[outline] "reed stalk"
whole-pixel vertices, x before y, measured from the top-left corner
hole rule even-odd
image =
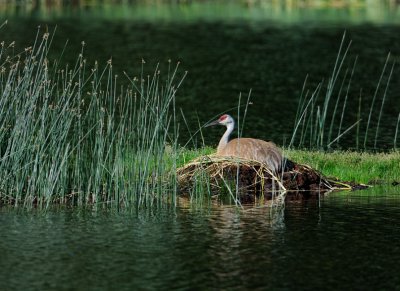
[[[390,58],[390,52],[387,56],[384,66],[377,85],[373,97],[370,107],[370,111],[368,117],[364,138],[364,142],[363,144],[365,150],[367,146],[368,134],[373,111],[375,102],[380,86],[381,83],[388,63]]]
[[[397,121],[395,133],[394,138],[394,149],[397,149],[397,140],[399,128],[400,122],[400,113],[399,113]]]
[[[378,122],[377,124],[375,136],[374,143],[374,148],[377,148],[377,142],[379,130],[381,118],[382,118],[382,114],[385,101],[387,95],[387,91],[390,83],[395,65],[395,63],[393,63],[386,85],[382,100],[378,118]]]
[[[336,117],[336,113],[338,108],[339,102],[341,99],[342,90],[344,85],[347,78],[348,70],[346,70],[345,74],[340,86],[337,99],[336,100],[334,108],[331,119],[331,123],[329,129],[328,138],[328,142],[332,141],[331,140],[334,123],[335,117]]]
[[[334,91],[335,85],[339,76],[342,67],[348,53],[349,49],[351,45],[351,40],[348,44],[342,56],[341,57],[341,52],[343,48],[344,42],[345,42],[346,32],[343,35],[341,43],[339,49],[332,74],[329,80],[322,110],[321,109],[319,124],[319,131],[316,137],[316,141],[317,147],[322,147],[324,143],[325,124],[327,116],[329,105]]]
[[[346,108],[348,98],[349,94],[350,87],[353,77],[355,69],[357,63],[358,57],[356,57],[354,63],[353,62],[353,67],[351,72],[349,81],[347,85],[347,88],[345,98],[343,104],[341,115],[338,132],[338,136],[341,136],[341,130],[343,123],[344,116]],[[337,142],[339,142],[339,138],[336,138]]]
[[[359,100],[358,104],[357,119],[359,120],[361,119],[361,115],[362,97],[362,89],[360,89]],[[357,150],[359,149],[359,145],[360,127],[360,123],[357,124],[356,133],[356,148]]]
[[[138,76],[133,78],[127,76],[128,86],[121,85],[110,60],[102,68],[97,62],[90,68],[84,57],[84,44],[75,64],[59,67],[59,61],[48,60],[51,41],[50,35],[46,32],[42,37],[38,37],[31,47],[5,61],[6,50],[0,53],[0,61],[4,69],[0,79],[0,172],[2,179],[0,186],[0,202],[30,207],[36,205],[45,207],[55,202],[82,205],[90,203],[111,203],[122,205],[152,206],[155,201],[175,199],[176,192],[171,183],[174,179],[171,168],[177,168],[173,161],[177,150],[177,132],[175,108],[175,97],[185,75],[178,70],[179,64],[169,72],[167,77],[161,77],[159,66],[149,75],[145,76],[143,62]],[[167,145],[171,145],[169,155],[165,154]]]
[[[296,112],[295,123],[289,147],[292,148],[300,131],[298,146],[303,148],[305,140],[309,140],[309,148],[323,149],[330,148],[336,142],[339,146],[340,139],[352,129],[356,127],[355,147],[358,149],[360,145],[361,111],[362,90],[360,88],[360,94],[358,100],[358,108],[357,119],[343,131],[347,106],[351,99],[350,92],[350,88],[354,78],[358,57],[356,57],[350,69],[346,70],[343,78],[338,89],[335,88],[341,75],[341,71],[350,49],[351,41],[345,46],[345,33],[341,42],[332,73],[326,86],[326,90],[321,104],[319,99],[320,93],[324,90],[322,80],[315,89],[313,94],[308,98],[308,91],[305,87],[304,82],[300,97],[299,105]],[[390,58],[390,52],[387,57],[372,99],[367,120],[364,138],[364,150],[367,146],[368,136],[376,101]],[[387,97],[388,89],[394,69],[394,64],[393,64],[387,79],[386,85],[381,103],[377,124],[375,134],[374,147],[377,147],[379,131],[385,102]],[[337,137],[332,137],[336,117],[339,110],[340,117],[338,125]],[[337,97],[332,110],[333,96],[337,91]],[[330,124],[328,129],[326,126],[328,115],[330,118]],[[344,88],[345,92],[343,103],[340,105]],[[337,109],[341,106],[341,110]]]

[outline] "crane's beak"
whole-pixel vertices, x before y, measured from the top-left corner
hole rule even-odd
[[[205,125],[204,127],[214,126],[215,125],[219,125],[219,120],[218,120],[211,122]]]

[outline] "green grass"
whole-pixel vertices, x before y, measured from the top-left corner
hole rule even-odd
[[[380,182],[388,184],[394,181],[400,181],[400,151],[394,151],[387,153],[372,153],[349,151],[339,151],[327,152],[317,151],[295,150],[288,150],[284,152],[288,158],[296,162],[306,164],[322,172],[325,176],[338,178],[344,181],[354,181],[358,183],[363,183],[370,184],[376,182]]]
[[[180,148],[178,152],[177,167],[181,167],[196,158],[204,155],[208,155],[212,154],[216,152],[216,149],[215,149],[211,147],[202,147],[204,148],[196,149],[190,149]]]

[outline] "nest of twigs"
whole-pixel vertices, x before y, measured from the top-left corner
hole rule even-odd
[[[243,201],[252,201],[257,197],[263,196],[264,198],[271,199],[276,196],[278,192],[285,192],[285,198],[291,198],[308,197],[313,195],[317,196],[328,191],[337,190],[352,189],[351,185],[332,179],[325,177],[317,171],[306,165],[300,164],[287,160],[282,172],[278,174],[273,173],[262,163],[255,161],[240,159],[233,157],[202,156],[180,168],[177,170],[178,182],[181,195],[189,195],[199,186],[203,189],[207,189],[213,195],[218,195],[222,190],[226,189],[231,192],[239,193],[239,198]]]

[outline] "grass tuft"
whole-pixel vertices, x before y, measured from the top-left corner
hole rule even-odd
[[[327,152],[317,151],[295,150],[286,150],[285,153],[288,158],[300,163],[306,163],[312,167],[322,172],[325,176],[339,178],[344,181],[354,181],[358,183],[373,184],[380,182],[388,184],[396,181],[400,181],[400,151],[393,151],[386,153],[373,153],[349,151],[339,151]]]

